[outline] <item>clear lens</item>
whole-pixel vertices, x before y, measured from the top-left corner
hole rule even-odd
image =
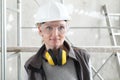
[[[62,26],[64,25],[60,26],[41,26],[43,27],[43,31],[48,34],[50,34],[54,31],[56,30],[59,31],[57,32],[61,34],[65,33],[66,29],[66,26]]]

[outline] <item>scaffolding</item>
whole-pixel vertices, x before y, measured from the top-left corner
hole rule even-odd
[[[6,3],[5,5],[6,0],[0,0],[2,2],[0,2],[2,6],[1,9],[1,19],[2,17],[1,22],[1,43],[2,41],[1,46],[1,50],[2,48],[1,53],[2,53],[1,56],[1,72],[2,72],[1,76],[1,80],[6,80],[6,51],[7,53],[6,48]]]
[[[39,47],[21,47],[21,25],[22,24],[21,21],[21,0],[17,0],[17,10],[15,10],[7,8],[6,7],[5,2],[6,4],[6,0],[1,0],[2,5],[1,9],[2,11],[1,15],[2,13],[2,23],[1,27],[2,25],[1,30],[1,41],[2,41],[0,50],[1,52],[1,66],[2,64],[1,68],[2,72],[1,70],[1,80],[6,80],[6,67],[7,61],[6,63],[7,58],[6,55],[7,57],[7,52],[13,52],[15,53],[11,55],[17,55],[18,59],[18,64],[16,65],[19,65],[17,69],[18,69],[18,80],[21,80],[21,56],[20,52],[34,52],[38,51]],[[97,29],[95,28],[99,29],[98,28],[100,29],[107,28],[110,36],[111,42],[114,45],[112,46],[105,46],[107,47],[101,46],[85,46],[83,47],[83,46],[79,48],[83,48],[85,49],[90,52],[105,52],[114,53],[110,55],[108,59],[107,58],[105,62],[97,71],[92,65],[92,69],[95,73],[96,74],[92,76],[95,77],[96,75],[102,80],[104,80],[100,74],[99,73],[99,72],[107,61],[111,58],[110,57],[114,55],[115,53],[117,56],[118,64],[118,68],[119,66],[120,67],[120,59],[118,52],[119,54],[120,52],[120,47],[118,46],[117,45],[115,38],[115,36],[112,29],[120,29],[119,25],[118,27],[112,27],[110,24],[109,16],[120,16],[120,14],[115,14],[117,15],[111,14],[109,15],[107,11],[105,4],[103,7],[102,7],[105,13],[106,20],[107,26],[105,27],[71,27],[71,29],[82,28],[88,28],[86,29],[90,28]],[[19,47],[7,47],[6,38],[6,9],[7,9],[17,12],[17,23],[18,21],[17,25],[18,23],[17,28],[17,46]],[[39,6],[39,5],[36,0],[34,0],[38,6]],[[22,27],[23,28],[34,28],[32,27]],[[63,3],[63,0],[60,1]],[[120,73],[120,68],[119,71]]]
[[[109,15],[107,8],[107,6],[105,5],[103,5],[102,8],[103,9],[106,20],[107,26],[109,27],[108,30],[111,42],[112,46],[119,46],[117,43],[116,39],[116,35],[119,36],[120,36],[120,33],[115,33],[111,27],[110,19],[109,16],[115,16],[120,17],[120,14],[113,14]],[[118,71],[120,76],[120,53],[118,52],[115,53],[117,58],[116,58],[118,62]]]

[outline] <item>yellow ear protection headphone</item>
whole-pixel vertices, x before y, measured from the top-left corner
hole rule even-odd
[[[45,54],[45,57],[50,65],[64,65],[66,63],[67,59],[66,60],[67,56],[66,51],[61,49],[58,49],[58,55],[56,56],[53,51],[54,50],[49,49]]]

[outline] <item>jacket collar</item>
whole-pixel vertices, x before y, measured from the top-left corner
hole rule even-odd
[[[31,61],[30,60],[30,64],[32,67],[40,69],[42,64],[42,57],[45,50],[46,50],[45,45],[45,43],[38,51],[36,55],[34,56],[33,57]],[[72,47],[65,41],[64,40],[64,45],[68,50],[68,56],[76,60],[77,60],[75,54],[75,53]]]

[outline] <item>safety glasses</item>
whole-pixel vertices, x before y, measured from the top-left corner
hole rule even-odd
[[[44,33],[50,34],[54,32],[55,31],[56,33],[56,29],[59,34],[64,34],[66,32],[66,28],[67,26],[62,24],[62,25],[53,26],[51,25],[45,25],[47,24],[41,26],[43,31],[44,31]]]

